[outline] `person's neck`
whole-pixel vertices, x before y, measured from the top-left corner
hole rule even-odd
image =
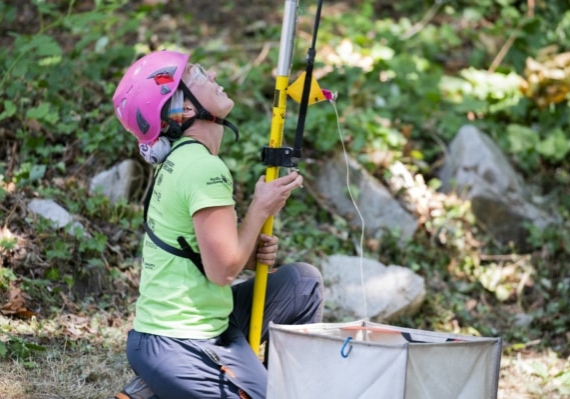
[[[206,146],[212,155],[218,155],[220,149],[224,127],[221,125],[206,121],[196,120],[189,129],[184,132],[183,137],[193,138]]]

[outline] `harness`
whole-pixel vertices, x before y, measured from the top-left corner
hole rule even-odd
[[[150,187],[145,196],[144,201],[143,226],[145,231],[154,244],[163,250],[173,255],[191,260],[205,277],[206,276],[200,254],[194,251],[183,236],[178,236],[177,241],[180,247],[175,247],[168,244],[161,240],[151,229],[147,222],[147,215],[150,202],[154,189],[156,178],[162,168],[162,166],[168,157],[177,149],[185,145],[192,144],[198,144],[202,145],[207,149],[206,145],[194,140],[186,141],[173,148],[153,175]]]

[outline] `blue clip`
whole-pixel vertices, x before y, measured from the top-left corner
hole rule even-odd
[[[347,358],[352,349],[352,346],[347,344],[352,340],[352,337],[347,337],[342,346],[340,351],[341,355],[343,358]]]

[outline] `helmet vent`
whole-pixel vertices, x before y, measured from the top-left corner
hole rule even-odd
[[[148,78],[150,79],[154,79],[155,83],[158,85],[162,85],[174,82],[174,75],[177,68],[174,66],[170,67],[168,67],[160,69],[151,74]]]
[[[143,134],[147,133],[150,127],[150,125],[144,117],[141,112],[140,109],[137,108],[136,114],[136,118],[137,124],[140,130]]]

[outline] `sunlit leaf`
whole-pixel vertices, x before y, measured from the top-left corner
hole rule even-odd
[[[555,160],[559,160],[563,159],[570,150],[570,139],[565,136],[564,132],[560,129],[556,129],[549,133],[546,139],[540,142],[537,147],[538,152],[548,158]]]
[[[539,140],[539,136],[538,133],[527,127],[522,125],[514,124],[507,125],[506,135],[507,134],[510,145],[510,150],[514,153],[518,153],[526,151],[535,148],[535,147]]]
[[[4,101],[4,109],[0,115],[0,120],[2,120],[10,117],[16,114],[16,106],[13,101],[9,100],[5,100],[7,101]]]

